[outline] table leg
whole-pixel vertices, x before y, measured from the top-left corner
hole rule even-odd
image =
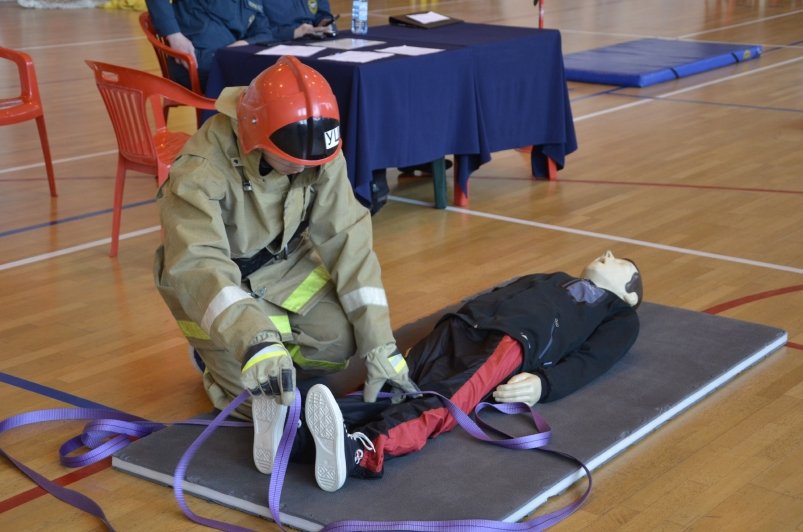
[[[440,209],[445,209],[447,205],[446,196],[447,191],[445,169],[445,158],[439,158],[431,163],[432,167],[433,182],[434,190],[435,208]]]
[[[468,181],[467,183],[465,192],[459,184],[460,166],[459,157],[455,156],[453,172],[454,187],[453,198],[453,203],[455,206],[464,207],[468,206]]]

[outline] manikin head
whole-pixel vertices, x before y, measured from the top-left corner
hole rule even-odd
[[[626,259],[620,259],[615,257],[612,252],[608,250],[589,264],[582,273],[582,277],[591,281],[599,287],[609,290],[631,306],[636,307],[640,304],[643,298],[643,285],[639,270],[633,261]]]

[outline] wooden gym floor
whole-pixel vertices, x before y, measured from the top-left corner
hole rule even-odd
[[[566,54],[647,36],[761,44],[765,54],[755,60],[642,90],[573,83],[569,85],[579,145],[555,183],[531,179],[525,154],[513,150],[498,153],[472,177],[468,209],[432,210],[432,183],[426,178],[391,179],[393,199],[375,218],[375,239],[396,327],[517,274],[562,270],[575,273],[605,248],[637,260],[644,274],[648,301],[767,324],[789,331],[788,345],[597,471],[591,500],[557,530],[801,530],[803,526],[803,73],[803,0],[756,0],[546,0],[546,27],[561,29]],[[120,256],[107,257],[117,144],[84,58],[100,60],[158,72],[155,56],[139,31],[136,12],[103,9],[33,10],[0,0],[0,43],[32,54],[37,67],[57,177],[59,198],[50,199],[34,123],[0,127],[0,416],[94,402],[154,420],[178,420],[209,409],[199,378],[187,362],[185,343],[153,287],[151,258],[159,241],[153,177],[131,174],[127,181]],[[57,448],[81,429],[75,422],[18,429],[2,436],[1,448],[49,478],[59,479],[97,501],[118,530],[186,530],[195,528],[180,512],[169,489],[113,471],[107,464],[75,472],[58,465]],[[100,522],[42,493],[6,461],[0,467],[0,530],[102,530]],[[384,24],[388,15],[431,9],[473,22],[536,27],[538,16],[530,0],[436,1],[371,0],[370,25]],[[253,528],[277,529],[266,521],[191,498],[196,513]],[[171,115],[172,126],[192,131],[192,114]],[[333,8],[348,25],[350,3],[333,0]],[[9,87],[13,73],[0,69],[0,90]],[[576,494],[571,492],[546,505],[552,509]]]

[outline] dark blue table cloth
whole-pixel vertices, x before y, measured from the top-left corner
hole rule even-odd
[[[491,158],[491,152],[533,145],[533,175],[543,175],[543,156],[549,157],[562,169],[567,155],[577,148],[564,71],[559,31],[491,25],[460,23],[437,28],[423,29],[395,26],[372,27],[364,38],[383,41],[383,44],[359,49],[365,51],[405,44],[443,49],[445,51],[421,56],[395,56],[361,64],[339,62],[322,59],[342,51],[328,48],[312,57],[298,59],[319,71],[329,82],[338,101],[341,115],[341,133],[348,170],[357,197],[367,205],[371,203],[371,184],[373,171],[387,168],[410,166],[454,154],[456,160],[455,185],[466,192],[470,173]],[[258,73],[277,61],[277,56],[255,55],[262,47],[248,46],[219,49],[206,89],[206,95],[216,97],[225,86],[247,85]],[[337,38],[351,37],[351,32],[341,32]]]

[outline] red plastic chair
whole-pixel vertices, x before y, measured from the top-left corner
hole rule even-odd
[[[169,67],[169,63],[171,59],[187,65],[190,83],[192,91],[200,95],[204,94],[200,83],[200,79],[198,74],[197,63],[194,55],[181,52],[170,47],[165,37],[159,35],[154,25],[148,12],[143,12],[139,18],[140,25],[145,35],[155,51],[163,78],[172,79]],[[165,120],[167,118],[170,108],[181,105],[181,104],[170,100],[166,100],[163,105]],[[197,110],[197,120],[199,127],[201,124],[201,111]]]
[[[199,95],[174,82],[149,73],[121,66],[87,60],[85,61],[94,72],[96,82],[110,117],[117,140],[119,152],[114,195],[112,238],[110,257],[116,257],[118,246],[125,177],[128,169],[156,176],[159,186],[166,180],[173,161],[190,136],[186,133],[168,131],[162,109],[164,100],[169,99],[180,104],[208,110],[214,109],[214,100]]]
[[[0,47],[0,58],[15,62],[19,75],[20,95],[12,98],[0,99],[0,126],[14,124],[34,119],[36,121],[48,179],[51,197],[57,196],[55,178],[41,100],[34,65],[30,56],[23,52]]]

